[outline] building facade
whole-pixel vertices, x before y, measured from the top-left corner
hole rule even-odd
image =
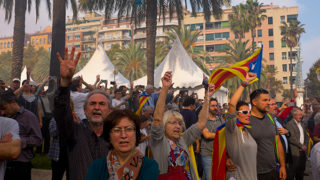
[[[289,52],[290,51],[285,42],[281,40],[282,36],[280,29],[282,22],[288,22],[291,20],[297,20],[298,16],[298,7],[281,7],[270,4],[262,7],[266,10],[266,16],[261,26],[256,28],[255,39],[255,43],[259,44],[263,44],[263,58],[265,59],[264,64],[276,68],[276,79],[281,80],[285,89],[290,89],[289,79],[290,77],[290,65],[289,56],[291,56]],[[228,40],[237,39],[231,29],[228,20],[228,14],[232,13],[232,9],[226,9],[220,19],[216,19],[212,16],[210,22],[205,22],[204,18],[202,13],[198,13],[197,17],[192,17],[190,12],[184,18],[183,25],[189,27],[193,30],[196,30],[202,32],[195,44],[196,51],[206,51],[218,62],[222,55],[224,54],[217,52],[224,48],[224,44],[228,43]],[[297,53],[296,48],[293,48],[292,58],[293,56],[293,82],[295,79],[295,66],[296,62],[295,57]],[[249,32],[245,34],[244,41],[249,40],[248,45],[251,45],[251,33]],[[207,62],[209,68],[211,69],[217,65]]]

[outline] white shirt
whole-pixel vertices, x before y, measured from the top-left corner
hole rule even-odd
[[[316,143],[318,144],[314,145],[311,151],[310,156],[310,160],[311,166],[313,177],[314,180],[319,180],[320,178],[320,143]]]
[[[82,120],[87,118],[84,111],[84,104],[88,93],[84,93],[75,91],[71,91],[70,94],[70,96],[73,102],[74,106],[74,110],[81,121]]]
[[[11,118],[0,117],[0,139],[4,138],[2,137],[10,133],[12,134],[12,140],[20,139],[19,132],[19,126],[16,120],[10,119]],[[4,162],[0,162],[0,180],[3,180],[4,178],[5,171],[6,167],[6,161],[2,161]]]
[[[140,143],[137,147],[137,148],[143,155],[144,157],[145,155],[146,149],[148,144],[148,140],[144,140],[146,141]],[[147,133],[146,128],[142,128],[144,129],[140,129],[140,133],[144,135],[145,136],[149,135]]]
[[[114,108],[123,102],[122,100],[112,99],[112,107]],[[121,105],[118,109],[125,109],[125,105]]]
[[[304,142],[304,134],[303,129],[300,122],[298,122],[295,120],[296,123],[300,132],[300,142],[303,146]]]

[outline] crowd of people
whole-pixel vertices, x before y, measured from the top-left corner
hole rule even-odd
[[[31,161],[36,153],[47,155],[51,160],[52,180],[61,180],[65,174],[66,178],[71,180],[122,179],[199,180],[197,179],[211,180],[230,179],[245,180],[304,179],[307,160],[310,158],[313,179],[320,179],[320,139],[320,98],[306,99],[302,107],[296,107],[295,102],[296,93],[292,99],[278,107],[274,98],[264,89],[257,89],[251,93],[249,102],[243,101],[243,93],[248,84],[256,78],[256,74],[248,73],[245,79],[232,96],[228,104],[222,104],[216,99],[212,97],[216,90],[213,84],[204,83],[205,97],[198,97],[196,93],[189,93],[186,89],[174,94],[171,71],[167,71],[162,78],[162,87],[157,91],[150,85],[144,87],[130,83],[130,87],[122,86],[117,87],[116,81],[109,89],[108,81],[101,79],[98,74],[94,84],[86,83],[82,77],[74,77],[75,70],[81,54],[75,56],[74,47],[69,55],[66,48],[64,60],[57,54],[60,65],[60,79],[49,77],[40,85],[30,80],[30,69],[27,70],[27,77],[20,88],[20,79],[15,78],[9,87],[0,79],[0,180],[24,179],[31,180]],[[54,84],[53,88],[45,91],[44,88],[49,82]],[[144,102],[139,98],[145,97]]]

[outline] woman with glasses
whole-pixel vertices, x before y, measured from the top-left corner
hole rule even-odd
[[[192,144],[200,137],[207,122],[208,100],[208,96],[211,97],[214,92],[214,88],[212,84],[209,85],[209,92],[206,93],[205,99],[202,110],[199,115],[199,119],[197,123],[193,125],[184,132],[183,135],[181,134],[184,126],[183,116],[178,112],[172,111],[170,110],[164,113],[166,96],[169,88],[172,84],[172,75],[170,71],[165,73],[161,80],[163,86],[160,92],[159,99],[158,99],[154,115],[154,120],[152,125],[150,141],[149,141],[153,158],[155,159],[159,166],[160,173],[159,180],[164,179],[168,180],[173,179],[181,180],[190,179],[197,179],[195,167],[190,159],[190,153],[187,147]]]
[[[257,77],[255,73],[248,73],[245,80],[237,90],[232,97],[230,101],[228,112],[226,116],[225,132],[226,142],[226,147],[228,156],[230,157],[236,168],[232,170],[234,170],[233,175],[236,179],[245,180],[256,180],[257,178],[256,160],[257,156],[257,145],[255,141],[247,129],[250,128],[250,109],[248,103],[239,100],[245,89],[247,85]]]
[[[129,110],[116,110],[111,112],[104,121],[103,132],[103,136],[107,142],[111,142],[110,143],[109,151],[105,158],[102,158],[94,161],[90,166],[87,173],[86,180],[104,180],[109,179],[114,180],[118,180],[122,179],[131,180],[135,179],[142,180],[156,179],[159,173],[158,165],[154,160],[144,157],[140,151],[135,148],[139,143],[141,138],[140,131],[140,121],[139,117]]]

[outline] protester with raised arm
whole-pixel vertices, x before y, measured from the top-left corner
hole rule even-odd
[[[84,180],[89,166],[95,159],[105,157],[108,151],[108,144],[102,136],[103,130],[103,120],[106,118],[110,111],[111,105],[111,101],[105,91],[99,90],[93,90],[86,97],[84,105],[84,111],[87,118],[84,122],[79,124],[75,122],[70,105],[70,87],[74,73],[75,73],[76,66],[80,58],[80,52],[75,59],[74,57],[75,48],[73,46],[70,56],[68,54],[68,50],[66,47],[64,60],[61,58],[59,53],[56,54],[60,63],[60,88],[57,90],[55,100],[55,108],[54,115],[57,125],[60,137],[60,140],[66,142],[67,145],[69,165],[70,179]]]
[[[200,137],[207,122],[208,104],[208,97],[212,96],[214,92],[214,88],[212,84],[209,85],[209,91],[207,91],[204,104],[202,110],[199,115],[199,121],[188,129],[181,135],[184,124],[182,116],[180,113],[170,110],[164,113],[166,96],[172,83],[172,73],[169,71],[164,74],[161,80],[163,86],[160,92],[159,99],[158,99],[154,115],[154,120],[152,126],[150,141],[149,141],[153,158],[158,162],[160,172],[159,179],[165,179],[168,177],[178,176],[184,179],[197,179],[195,168],[193,164],[190,160],[190,153],[187,147],[192,144]]]

